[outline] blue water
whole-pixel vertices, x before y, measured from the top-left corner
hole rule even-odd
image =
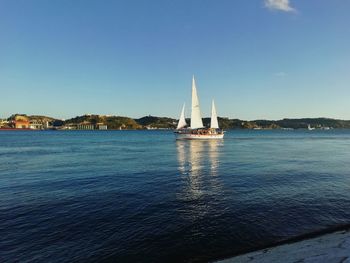
[[[224,141],[175,141],[171,131],[0,131],[0,262],[186,262],[205,262],[228,256],[247,249],[333,226],[350,222],[350,130],[314,131],[241,131],[227,131]]]

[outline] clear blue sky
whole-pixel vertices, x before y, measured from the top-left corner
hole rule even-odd
[[[178,117],[184,101],[190,107],[190,93],[192,73],[196,76],[203,116],[209,116],[211,98],[215,98],[219,116],[246,119],[278,119],[286,117],[326,117],[350,119],[350,1],[342,0],[153,0],[103,0],[0,0],[0,117],[7,117],[13,113],[42,114],[60,118],[67,118],[87,113],[108,114],[136,117],[147,115]]]

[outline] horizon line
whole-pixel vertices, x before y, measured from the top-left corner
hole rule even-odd
[[[176,117],[164,116],[159,116],[150,114],[141,116],[142,117],[133,117],[125,115],[107,114],[85,113],[85,114],[70,116],[72,117],[62,118],[57,118],[49,115],[41,114],[34,114],[18,113],[14,113],[7,117],[0,117],[1,120],[7,119],[14,115],[24,115],[29,117],[32,116],[39,116],[52,118],[56,120],[61,120],[66,121],[64,120],[72,119],[76,117],[93,115],[97,116],[116,117],[126,117],[132,119],[138,119],[146,117],[168,118],[171,118],[176,120],[180,119]],[[234,119],[246,121],[254,121],[261,120],[276,121],[286,119],[330,119],[337,120],[350,121],[350,119],[344,119],[337,117],[326,117],[322,116],[314,117],[284,117],[276,119],[274,118],[261,118],[245,119],[236,117],[220,116],[218,114],[218,118],[229,119]],[[212,118],[208,116],[209,117],[202,117],[202,119],[208,118]],[[186,117],[186,119],[190,119],[190,117]]]

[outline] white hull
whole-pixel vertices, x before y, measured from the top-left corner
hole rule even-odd
[[[206,135],[200,134],[182,133],[175,133],[176,139],[179,140],[204,140],[219,139],[223,139],[224,135],[223,133],[221,134],[204,134]]]

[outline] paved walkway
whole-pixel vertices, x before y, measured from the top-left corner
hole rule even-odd
[[[218,262],[222,263],[271,263],[275,262],[288,263],[350,263],[350,230],[344,230],[314,238],[297,242],[261,250],[238,256]]]

